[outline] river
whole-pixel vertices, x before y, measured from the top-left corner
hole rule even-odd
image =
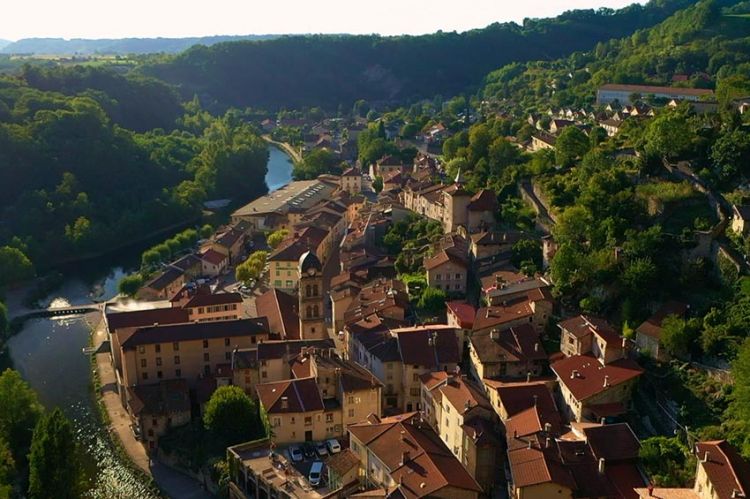
[[[88,470],[89,490],[86,497],[97,498],[138,498],[148,499],[155,496],[145,488],[136,474],[123,462],[97,418],[91,387],[92,368],[89,357],[81,352],[89,343],[91,326],[101,319],[97,312],[89,315],[54,319],[34,319],[26,322],[23,329],[8,342],[10,356],[14,366],[37,392],[41,401],[46,408],[60,407],[73,422],[85,453],[85,464]],[[115,296],[119,279],[138,265],[141,252],[153,242],[144,244],[78,265],[71,269],[64,269],[66,279],[61,287],[45,300],[44,305],[88,304],[95,300],[107,300]],[[272,191],[291,181],[292,163],[286,154],[275,147],[269,147],[270,156],[265,181]]]

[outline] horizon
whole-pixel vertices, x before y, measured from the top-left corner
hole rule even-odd
[[[530,0],[520,5],[503,5],[495,0],[475,0],[471,8],[459,11],[445,0],[431,2],[429,11],[424,8],[425,3],[412,1],[405,4],[396,0],[383,0],[365,14],[355,4],[342,0],[326,0],[300,5],[294,0],[278,0],[271,5],[233,5],[233,0],[216,0],[208,13],[197,0],[150,2],[146,0],[131,0],[127,10],[113,16],[93,0],[68,0],[64,2],[37,0],[6,7],[7,18],[16,19],[12,26],[0,27],[0,39],[13,42],[28,38],[87,39],[161,38],[183,38],[225,36],[339,34],[362,35],[376,34],[384,36],[420,35],[438,32],[462,32],[483,28],[494,23],[514,22],[521,24],[525,18],[550,18],[570,10],[608,8],[616,9],[646,1],[620,0]],[[37,15],[41,10],[45,14],[43,20]],[[143,12],[151,12],[148,18],[143,18]]]

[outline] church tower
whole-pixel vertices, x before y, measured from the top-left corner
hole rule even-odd
[[[328,337],[324,319],[323,279],[321,262],[313,252],[309,251],[301,256],[299,262],[299,314],[301,339],[323,339]]]

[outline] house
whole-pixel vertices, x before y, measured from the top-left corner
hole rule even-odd
[[[510,270],[501,270],[493,273],[492,275],[481,278],[482,294],[485,302],[490,305],[499,305],[503,303],[526,295],[530,292],[537,290],[546,290],[552,285],[546,276],[537,276],[531,277],[521,273]]]
[[[169,300],[174,296],[182,289],[186,282],[186,278],[185,274],[182,270],[172,267],[167,267],[165,270],[143,285],[137,294],[138,299],[143,300]]]
[[[740,456],[736,449],[723,439],[718,441],[706,441],[696,443],[694,449],[697,460],[696,478],[692,489],[650,487],[646,488],[635,488],[639,498],[656,497],[667,499],[724,499],[748,497],[750,493],[750,464]]]
[[[505,329],[523,324],[531,324],[539,333],[545,327],[553,309],[553,301],[549,290],[545,288],[538,288],[526,292],[518,296],[503,301],[497,304],[479,308],[474,321],[473,334],[490,331],[494,329]]]
[[[391,155],[387,155],[370,165],[369,175],[373,180],[377,177],[384,177],[395,172],[404,172],[404,166],[401,160]]]
[[[351,194],[359,194],[362,190],[362,174],[360,170],[356,168],[347,168],[342,174],[340,178],[340,189]]]
[[[485,491],[490,491],[496,482],[499,463],[500,436],[494,431],[496,416],[488,399],[479,386],[458,373],[437,372],[422,375],[422,405],[425,417],[444,443]]]
[[[447,294],[466,294],[468,275],[468,264],[465,257],[460,257],[456,251],[440,250],[437,254],[424,260],[424,266],[426,270],[427,283],[431,287],[445,290]]]
[[[599,126],[604,129],[609,137],[614,137],[620,130],[624,123],[624,121],[612,119],[606,119],[599,122]]]
[[[734,232],[743,236],[744,237],[750,233],[750,205],[742,205],[738,206],[733,204],[732,209],[731,227]]]
[[[235,320],[241,318],[243,314],[243,301],[242,296],[238,293],[221,293],[211,294],[197,293],[182,306],[188,313],[189,320],[195,322],[200,322],[226,320]]]
[[[643,372],[636,362],[629,359],[621,359],[603,365],[596,356],[589,354],[571,356],[553,363],[550,367],[557,377],[559,384],[559,402],[567,418],[573,421],[599,421],[603,418],[621,415],[627,411],[633,389],[638,378]]]
[[[476,315],[476,309],[469,302],[454,300],[446,303],[447,315],[447,325],[454,327],[460,332],[461,343],[463,347],[468,347],[468,341],[473,325],[474,319]]]
[[[245,240],[245,233],[230,227],[222,231],[218,232],[201,246],[201,252],[205,252],[211,250],[218,252],[228,257],[230,264],[238,263],[244,253],[243,249]]]
[[[282,381],[292,378],[291,361],[305,349],[315,349],[320,351],[331,350],[335,348],[335,343],[330,338],[320,340],[281,340],[265,341],[255,346],[256,353],[255,358],[259,372],[258,378],[261,382]],[[249,373],[242,372],[238,374],[244,375]]]
[[[188,384],[185,379],[171,379],[150,384],[128,387],[128,405],[127,409],[133,422],[136,433],[149,451],[155,449],[158,444],[158,438],[166,433],[169,429],[187,424],[191,421],[191,404]]]
[[[565,128],[569,126],[574,126],[575,122],[571,120],[567,119],[552,119],[550,123],[549,129],[552,134],[557,135]]]
[[[138,328],[125,337],[119,335],[119,351],[113,351],[113,356],[120,356],[116,364],[121,366],[122,373],[118,381],[123,388],[144,384],[164,379],[186,378],[192,386],[198,378],[211,375],[216,372],[216,366],[230,362],[233,348],[247,348],[269,338],[268,325],[265,318],[255,318],[224,321],[200,322],[192,322],[177,324],[155,324]],[[125,390],[120,390],[121,396]]]
[[[273,433],[275,444],[285,444],[303,441],[319,441],[340,436],[342,431],[336,432],[335,427],[342,429],[341,411],[324,405],[316,380],[312,377],[300,379],[293,379],[257,384],[256,390],[261,412],[267,418],[270,429]]]
[[[643,98],[650,96],[656,98],[671,100],[676,100],[697,101],[709,96],[713,96],[713,91],[706,89],[684,88],[659,86],[639,85],[609,84],[605,84],[598,89],[596,102],[598,106],[616,101],[623,105],[631,105],[631,95],[636,94]]]
[[[592,353],[602,365],[625,358],[625,338],[619,335],[604,319],[584,315],[580,315],[561,322],[557,325],[561,330],[560,348],[562,353],[568,357]]]
[[[542,419],[557,428],[562,428],[562,423],[553,394],[548,383],[542,381],[500,382],[489,380],[484,380],[484,385],[494,409],[501,421],[505,421],[531,408],[536,408],[537,412],[542,415]]]
[[[331,234],[327,231],[318,227],[306,227],[291,234],[268,256],[269,272],[269,277],[272,287],[288,291],[296,289],[300,277],[299,272],[299,261],[302,255],[310,251],[316,254],[320,262],[325,262],[328,255],[324,251],[324,242]]]
[[[214,277],[225,273],[229,265],[229,257],[225,254],[213,249],[208,249],[200,255],[202,266],[202,274],[206,276]]]
[[[356,454],[360,463],[360,475],[363,479],[363,485],[368,488],[380,488],[385,490],[385,497],[422,498],[448,498],[463,499],[478,498],[482,489],[431,428],[414,413],[410,413],[382,419],[373,415],[365,421],[349,426],[350,449]]]
[[[477,232],[470,235],[470,255],[475,260],[480,260],[505,254],[510,258],[512,248],[517,242],[527,237],[523,233],[516,231],[500,231],[490,230]]]
[[[668,359],[668,354],[661,347],[660,341],[662,330],[662,325],[665,318],[669,316],[684,317],[688,309],[686,304],[674,301],[670,301],[661,306],[653,315],[636,328],[636,344],[640,352],[659,360]]]
[[[188,280],[196,278],[202,274],[202,261],[199,256],[191,253],[180,258],[170,264],[171,267],[175,267],[183,272]]]
[[[548,357],[542,345],[538,330],[528,323],[524,323],[511,327],[474,330],[469,341],[469,356],[471,364],[470,368],[475,379],[507,377],[517,378],[540,375],[546,366]]]
[[[556,141],[556,137],[555,136],[543,131],[538,131],[533,133],[531,137],[531,143],[529,147],[529,152],[535,152],[543,150],[554,150]]]
[[[498,207],[497,201],[497,197],[494,192],[486,189],[480,189],[470,200],[467,206],[467,218],[464,225],[469,233],[485,230],[494,226],[495,222],[495,213]]]
[[[298,298],[286,292],[276,288],[272,288],[256,298],[256,311],[259,316],[267,317],[270,332],[281,339],[288,339],[293,340],[300,339],[300,335],[298,309]]]

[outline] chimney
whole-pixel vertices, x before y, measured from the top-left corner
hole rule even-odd
[[[545,442],[545,448],[549,448],[551,444],[551,439],[550,437],[546,437]]]
[[[534,394],[533,396],[534,402],[534,407],[537,407],[538,399],[538,395]]]
[[[497,329],[492,329],[490,333],[490,336],[491,340],[499,340],[499,330]]]
[[[514,430],[513,438],[515,439],[519,437],[518,436],[517,430]]]
[[[466,400],[464,404],[464,412],[468,412],[471,408],[471,402],[468,400]]]
[[[702,461],[700,462],[705,463],[709,461],[710,454],[709,451],[705,451],[703,459],[700,460]]]
[[[281,398],[281,409],[283,410],[287,410],[289,407],[288,401],[288,397],[284,396],[282,397]]]
[[[609,375],[605,375],[604,380],[603,387],[606,388],[610,386],[609,379]]]
[[[403,451],[401,457],[401,461],[400,465],[402,466],[409,461],[409,452],[407,451]]]
[[[530,449],[532,448],[532,442],[530,438],[527,443],[527,448]]]
[[[539,350],[539,344],[537,341],[534,345],[534,352],[538,352]]]
[[[575,379],[577,378],[579,374],[578,370],[573,370],[571,374],[571,379]]]
[[[529,383],[531,380],[531,373],[532,372],[528,371],[527,372],[526,382]]]
[[[545,433],[550,433],[552,428],[550,423],[548,422],[544,424],[544,429]]]
[[[605,460],[604,458],[600,458],[598,461],[598,471],[600,475],[604,475],[605,471]]]

